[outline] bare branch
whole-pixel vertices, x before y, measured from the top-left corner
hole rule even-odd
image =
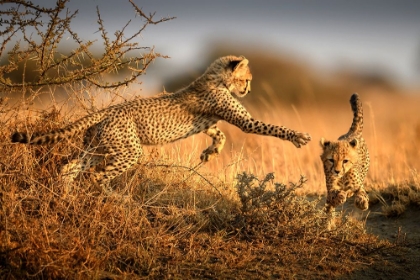
[[[167,21],[175,19],[177,17],[166,17],[161,19],[157,21],[154,21],[153,18],[155,14],[155,12],[150,14],[147,16],[142,10],[142,9],[137,6],[133,1],[134,0],[129,0],[129,1],[132,5],[138,14],[145,19],[146,19],[148,24],[154,24],[154,25]]]
[[[0,87],[5,89],[36,88],[52,85],[63,85],[83,81],[100,88],[116,88],[130,84],[143,74],[154,59],[167,57],[154,52],[153,48],[139,46],[135,40],[149,24],[156,24],[170,20],[175,17],[153,20],[155,13],[147,15],[130,0],[134,9],[145,21],[133,34],[127,34],[128,26],[133,22],[129,19],[121,30],[113,31],[114,37],[110,37],[106,29],[98,6],[97,10],[97,22],[104,47],[104,52],[100,55],[94,55],[90,50],[96,41],[83,41],[71,27],[71,22],[79,14],[77,10],[73,12],[65,11],[68,0],[58,0],[53,8],[46,8],[26,0],[8,0],[0,2],[0,5],[7,4],[13,4],[11,8],[0,10],[0,33],[4,39],[0,46],[0,55],[5,58],[4,53],[8,48],[7,57],[7,63],[0,64]],[[69,53],[60,53],[58,47],[67,33],[77,46]],[[120,73],[123,69],[126,76],[117,81],[107,82],[104,74]],[[22,79],[23,75],[16,75],[16,72],[22,71],[24,64],[27,80]],[[18,38],[27,45],[23,48]],[[138,50],[145,52],[139,55]]]

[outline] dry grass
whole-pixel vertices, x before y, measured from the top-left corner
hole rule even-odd
[[[281,104],[277,101],[273,101],[271,107],[262,105],[258,107],[246,104],[253,116],[270,123],[282,125],[311,134],[313,140],[306,146],[297,150],[291,143],[273,138],[247,134],[228,124],[221,124],[222,130],[226,133],[228,140],[219,158],[207,164],[202,170],[218,177],[223,183],[230,183],[242,170],[261,176],[272,172],[284,182],[295,181],[302,173],[309,180],[301,192],[307,193],[323,194],[325,190],[325,184],[320,155],[319,139],[323,137],[329,139],[336,139],[349,129],[352,119],[351,109],[348,101],[351,93],[342,97],[341,103],[335,104],[326,104],[308,103],[296,109],[292,104]],[[383,93],[369,92],[360,93],[364,105],[365,123],[364,134],[371,156],[371,164],[366,183],[369,189],[384,189],[390,185],[408,181],[412,182],[419,180],[417,172],[420,168],[420,117],[417,112],[420,107],[420,97],[405,95],[387,95]],[[211,141],[204,135],[198,135],[189,139],[159,148],[161,153],[185,162],[183,155],[188,155],[188,162],[198,163],[199,154]]]
[[[401,215],[405,212],[407,208],[411,207],[419,209],[420,205],[420,188],[418,182],[413,181],[409,182],[405,182],[398,184],[391,184],[386,188],[379,191],[376,190],[371,192],[374,198],[373,203],[381,202],[382,206],[382,210],[383,214],[387,217],[397,217]]]
[[[65,14],[65,24],[57,24],[58,16],[50,17],[51,25],[33,21],[38,28],[48,27],[45,33],[38,32],[40,45],[33,46],[31,29],[26,30],[25,16],[37,16],[40,10],[26,13],[13,12],[21,21],[9,21],[10,26],[22,24],[18,29],[10,28],[3,45],[11,42],[16,30],[29,33],[22,38],[30,47],[24,56],[12,54],[25,54],[17,45],[2,68],[3,90],[0,94],[0,273],[0,279],[166,279],[238,279],[344,278],[369,266],[384,267],[401,262],[399,257],[394,263],[388,258],[402,243],[398,239],[392,244],[366,232],[365,221],[341,213],[329,217],[322,211],[323,197],[307,199],[303,194],[323,195],[325,191],[318,141],[321,137],[335,139],[349,129],[352,114],[348,102],[351,92],[341,94],[342,88],[361,88],[342,81],[335,85],[327,84],[293,62],[276,60],[261,53],[246,55],[255,66],[256,90],[243,101],[255,118],[312,134],[313,142],[299,150],[290,143],[272,138],[244,134],[236,128],[225,124],[220,125],[229,140],[219,158],[203,166],[197,166],[200,152],[210,144],[210,139],[200,135],[170,145],[145,148],[145,155],[134,169],[113,181],[114,194],[106,196],[84,173],[71,187],[62,185],[57,172],[62,163],[80,150],[78,141],[48,146],[36,147],[10,143],[10,134],[17,130],[33,133],[58,128],[93,110],[128,98],[125,86],[138,77],[158,54],[151,49],[150,56],[130,57],[123,55],[139,49],[136,43],[130,43],[147,25],[156,23],[133,4],[135,9],[146,21],[140,31],[132,36],[117,31],[115,41],[110,42],[98,11],[98,24],[108,52],[93,64],[83,65],[79,57],[94,57],[87,49],[91,42],[82,42],[72,34],[80,47],[69,56],[44,55],[46,50],[53,54],[74,14]],[[420,99],[414,96],[391,94],[369,90],[358,90],[365,107],[365,137],[372,156],[372,164],[366,184],[382,205],[385,216],[400,216],[409,205],[419,206],[419,189],[420,121],[417,112],[420,105]],[[107,81],[105,73],[112,73],[124,65],[142,61],[127,78],[114,77]],[[65,8],[65,1],[57,4],[56,11],[44,10],[43,13],[57,13]],[[22,100],[7,100],[1,97],[13,95],[22,96]],[[113,91],[95,90],[94,85],[105,88],[116,87]],[[19,0],[19,4],[33,10],[32,4]],[[32,75],[17,71],[30,66]],[[54,67],[59,75],[44,75]],[[68,82],[66,74],[81,74]],[[17,81],[9,80],[7,74],[16,74]],[[105,71],[88,71],[96,66]]]
[[[201,134],[169,145],[145,148],[145,155],[136,168],[113,181],[115,196],[105,196],[91,181],[88,174],[81,176],[69,193],[58,179],[58,171],[64,160],[79,151],[79,143],[60,143],[54,146],[30,147],[9,142],[10,134],[16,130],[45,131],[61,127],[86,113],[76,108],[91,108],[93,104],[107,105],[125,92],[105,98],[103,92],[89,91],[89,98],[70,101],[53,96],[52,101],[40,101],[37,108],[60,108],[44,110],[26,110],[27,106],[2,100],[0,134],[1,143],[0,176],[0,277],[12,279],[33,278],[87,278],[91,279],[150,278],[211,278],[309,278],[342,277],[369,265],[384,265],[384,254],[388,254],[397,246],[365,232],[365,221],[341,214],[334,218],[326,216],[321,210],[325,197],[315,198],[326,193],[317,140],[323,137],[334,139],[349,129],[351,113],[347,95],[339,103],[325,104],[314,99],[298,107],[280,101],[273,95],[271,104],[245,104],[253,115],[262,120],[311,133],[313,141],[301,149],[297,149],[290,143],[272,138],[245,134],[228,124],[220,125],[228,138],[225,149],[214,161],[196,168],[201,151],[210,144],[210,139]],[[419,206],[419,165],[420,121],[415,113],[420,104],[418,97],[406,95],[386,95],[373,91],[361,93],[365,108],[365,126],[364,135],[371,153],[372,163],[366,183],[372,197],[372,203],[381,202],[383,214],[390,217],[402,215],[408,206]],[[307,194],[316,194],[307,201]],[[307,179],[298,181],[302,174]]]
[[[119,278],[212,278],[247,278],[336,277],[347,274],[377,259],[378,254],[394,246],[365,232],[364,222],[347,216],[336,216],[334,230],[328,230],[329,217],[320,210],[319,200],[309,201],[296,192],[308,187],[304,179],[286,180],[278,175],[256,176],[236,171],[240,169],[266,172],[265,167],[259,170],[255,169],[262,161],[240,160],[232,165],[219,166],[218,171],[210,175],[212,166],[193,169],[203,144],[196,138],[190,140],[194,145],[188,155],[183,151],[193,145],[184,141],[169,147],[152,147],[136,168],[112,182],[116,195],[104,196],[87,176],[81,176],[70,193],[64,194],[62,185],[57,178],[58,169],[65,157],[75,152],[75,146],[63,142],[51,147],[31,147],[9,144],[10,133],[17,128],[39,131],[61,127],[66,121],[55,111],[41,115],[35,122],[4,117],[0,132],[1,145],[0,178],[1,207],[0,218],[0,274],[2,278],[14,279],[31,278],[39,279],[52,278],[114,279]],[[282,147],[284,160],[283,167],[296,164],[295,168],[303,170],[311,162],[299,162],[287,152],[288,148]],[[235,161],[247,153],[250,158],[258,153],[242,143],[242,152],[232,156]],[[309,157],[309,148],[300,152]],[[274,154],[264,150],[260,151],[261,155]],[[240,175],[236,179],[229,177],[235,172]],[[12,111],[5,115],[15,116],[18,112]],[[297,182],[288,186],[283,184],[288,181]],[[217,165],[228,157],[218,158]],[[292,178],[295,173],[290,173],[287,178]],[[229,154],[229,146],[224,153]]]

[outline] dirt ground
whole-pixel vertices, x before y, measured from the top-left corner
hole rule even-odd
[[[371,207],[370,212],[361,217],[366,219],[366,227],[367,231],[387,240],[396,245],[395,249],[381,252],[377,258],[370,264],[362,265],[361,269],[357,270],[350,275],[340,278],[343,279],[420,279],[420,209],[415,207],[408,208],[401,216],[389,218],[384,216],[381,210],[381,206],[379,203]]]

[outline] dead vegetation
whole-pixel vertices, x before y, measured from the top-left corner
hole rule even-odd
[[[147,277],[159,279],[166,278],[235,278],[235,276],[257,278],[304,276],[336,276],[349,273],[358,267],[353,262],[369,263],[374,254],[393,245],[365,232],[364,222],[343,216],[337,217],[336,228],[330,231],[326,227],[327,217],[317,205],[319,201],[308,201],[305,197],[296,194],[296,190],[305,184],[305,178],[289,186],[276,182],[273,173],[260,180],[251,174],[243,173],[238,176],[235,190],[208,178],[190,168],[180,168],[179,163],[156,161],[153,154],[140,163],[137,169],[113,181],[114,195],[106,196],[100,192],[87,176],[78,180],[72,192],[63,196],[63,186],[56,178],[62,155],[70,154],[73,148],[64,142],[52,147],[27,148],[19,145],[1,145],[1,151],[4,156],[0,163],[1,212],[0,221],[0,275],[11,279],[32,278],[92,278]],[[49,114],[32,129],[59,127],[60,123],[55,114]],[[1,143],[7,143],[9,131],[3,128],[1,132]],[[8,129],[15,124],[7,124]]]
[[[405,182],[398,184],[392,184],[385,188],[378,191],[372,191],[371,195],[373,198],[373,204],[381,203],[382,209],[383,214],[387,217],[397,217],[401,215],[410,207],[420,209],[420,190],[418,182],[412,181],[414,182]]]
[[[57,57],[60,35],[71,31],[69,25],[75,14],[65,14],[61,25],[54,21],[59,19],[66,1],[58,1],[56,8],[48,9],[35,6],[27,1],[5,1],[17,10],[2,10],[3,26],[10,26],[1,34],[9,39],[2,44],[1,88],[3,96],[12,97],[12,93],[19,92],[20,100],[0,99],[0,236],[0,278],[15,279],[54,279],[58,278],[83,279],[158,279],[173,278],[177,279],[296,278],[343,278],[370,266],[378,267],[390,265],[389,257],[405,247],[405,243],[386,241],[366,232],[365,221],[343,213],[331,218],[322,211],[323,197],[308,200],[303,194],[312,193],[323,194],[318,144],[298,151],[277,139],[245,138],[236,130],[227,130],[227,134],[238,144],[228,143],[222,155],[211,164],[197,167],[196,161],[203,144],[199,137],[164,147],[145,148],[146,153],[136,168],[113,181],[114,194],[106,197],[85,173],[69,188],[61,183],[58,170],[65,160],[80,150],[77,142],[62,142],[52,146],[33,147],[10,143],[10,134],[15,131],[40,132],[62,127],[88,111],[95,110],[98,101],[92,88],[116,87],[109,93],[113,102],[121,97],[125,85],[133,82],[132,78],[143,71],[150,61],[122,60],[127,51],[140,47],[120,38],[135,38],[117,32],[115,40],[110,39],[104,29],[98,12],[99,24],[107,51],[98,59],[88,52],[89,43],[72,36],[80,46],[70,54]],[[401,214],[401,209],[387,210],[387,204],[419,205],[419,182],[398,184],[386,189],[390,179],[381,175],[380,170],[392,171],[393,176],[407,176],[390,163],[395,160],[410,167],[419,150],[399,146],[396,152],[405,156],[386,158],[387,170],[383,165],[384,153],[392,144],[380,146],[381,126],[376,133],[374,120],[369,120],[373,127],[367,138],[375,145],[371,152],[378,164],[373,166],[369,183],[372,191],[378,189],[378,200],[383,199],[385,215],[393,216]],[[275,114],[259,116],[277,123],[303,128],[306,123],[319,128],[313,136],[315,141],[331,130],[338,135],[335,126],[327,130],[329,115],[320,114],[325,109],[305,106],[305,110],[291,109],[276,103],[278,97],[267,95],[268,99],[272,98]],[[6,25],[5,15],[11,16],[17,25],[26,23],[20,16],[29,17],[35,26],[42,14],[53,21],[47,26],[53,33],[40,32],[42,41],[32,44],[29,37],[22,37],[30,48],[24,52],[17,43],[9,55],[11,65],[4,65],[5,44],[12,41],[13,25]],[[104,76],[126,63],[139,66],[119,81],[109,84]],[[80,77],[65,85],[69,101],[58,103],[55,99],[56,84],[71,77]],[[34,110],[30,103],[46,92],[50,93],[53,109]],[[135,7],[147,26],[158,22]],[[33,79],[28,81],[21,70],[32,63]],[[291,87],[297,92],[309,93],[298,84]],[[336,116],[337,127],[349,120]],[[313,103],[317,100],[313,89],[309,89]],[[155,58],[152,48],[144,58]],[[87,57],[92,60],[80,62],[79,57]],[[404,126],[399,133],[404,137]],[[335,226],[329,227],[332,218]]]
[[[63,85],[82,81],[101,88],[115,88],[127,85],[133,82],[144,73],[153,60],[162,56],[151,48],[139,46],[135,39],[150,25],[158,24],[174,18],[163,18],[159,20],[153,20],[154,14],[146,15],[133,1],[129,1],[143,22],[134,34],[128,34],[127,30],[131,20],[126,23],[121,29],[114,32],[114,37],[109,36],[100,13],[99,6],[97,10],[97,21],[104,51],[99,57],[91,51],[96,42],[89,40],[84,42],[72,28],[71,23],[76,18],[78,11],[69,11],[66,6],[68,0],[58,0],[53,8],[36,5],[29,1],[3,1],[0,13],[0,34],[4,39],[0,46],[0,55],[4,61],[7,56],[8,63],[0,64],[0,85],[4,88],[14,89],[33,88],[56,85]],[[124,69],[127,73],[126,77],[115,82],[111,82],[103,79],[105,74],[115,74]],[[66,54],[57,50],[63,43],[63,39],[66,45],[74,47],[71,51]]]
[[[0,226],[0,275],[11,279],[34,278],[97,278],[102,279],[125,278],[196,278],[271,278],[336,277],[347,275],[367,265],[380,262],[380,256],[401,247],[366,232],[364,221],[348,215],[337,215],[334,219],[334,228],[327,227],[331,218],[322,211],[323,198],[309,200],[296,192],[305,186],[306,179],[302,176],[297,183],[278,183],[272,173],[260,179],[250,173],[239,173],[233,187],[180,162],[169,159],[155,150],[146,155],[136,168],[112,182],[115,193],[110,196],[104,195],[92,182],[87,173],[76,181],[71,192],[64,194],[64,187],[57,177],[58,171],[64,157],[74,152],[73,144],[62,142],[51,147],[30,147],[9,144],[1,145],[0,178],[1,207]],[[31,131],[54,129],[63,125],[64,120],[56,111],[44,114],[30,127]],[[8,142],[12,128],[23,124],[10,119],[0,130],[2,144]]]

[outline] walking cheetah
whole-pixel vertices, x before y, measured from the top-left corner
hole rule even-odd
[[[267,124],[252,118],[248,112],[232,94],[243,98],[251,89],[252,76],[246,57],[227,56],[216,59],[201,76],[186,87],[176,92],[131,101],[109,107],[85,117],[64,128],[40,135],[35,134],[30,137],[25,133],[17,132],[12,135],[12,142],[38,145],[52,143],[84,133],[84,151],[80,157],[74,159],[62,168],[61,175],[71,182],[79,172],[84,171],[96,166],[99,170],[93,175],[95,180],[102,186],[134,165],[142,153],[142,145],[152,145],[169,143],[202,132],[211,137],[213,141],[211,145],[203,151],[200,157],[202,162],[207,162],[214,156],[220,153],[224,145],[226,137],[217,127],[217,123],[222,120],[239,127],[243,132],[272,136],[291,141],[298,149],[312,139],[309,134],[295,131],[282,126]],[[99,163],[105,167],[98,168]]]
[[[362,136],[363,122],[363,111],[362,104],[357,93],[354,93],[351,97],[350,102],[354,116],[352,124],[348,132],[340,137],[337,142],[327,141],[322,138],[320,142],[323,151],[321,158],[323,163],[326,180],[327,193],[326,206],[326,212],[331,212],[333,208],[344,203],[347,198],[355,194],[355,205],[362,210],[368,210],[369,202],[368,196],[363,186],[363,182],[366,176],[369,166],[370,161],[368,149]]]

